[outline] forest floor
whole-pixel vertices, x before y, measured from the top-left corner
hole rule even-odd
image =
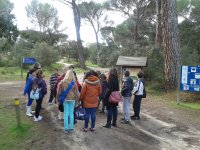
[[[147,98],[142,100],[141,109],[141,120],[137,121],[130,121],[130,124],[121,124],[119,119],[123,117],[122,108],[122,103],[118,107],[119,112],[117,126],[110,129],[107,129],[102,126],[106,124],[106,113],[104,114],[97,112],[96,125],[96,131],[92,132],[83,132],[84,121],[79,121],[75,126],[75,131],[72,133],[64,133],[63,121],[58,120],[58,110],[56,104],[48,105],[49,91],[43,102],[44,109],[41,111],[41,115],[45,118],[39,122],[34,122],[32,117],[25,117],[26,97],[21,96],[25,82],[23,81],[14,81],[10,82],[1,82],[0,85],[0,114],[4,114],[4,112],[14,112],[14,108],[12,105],[13,98],[18,97],[20,100],[22,121],[27,120],[33,126],[36,128],[33,132],[39,132],[38,136],[29,136],[29,138],[25,138],[15,147],[11,147],[10,149],[18,149],[16,147],[20,147],[20,149],[29,149],[36,150],[34,149],[45,150],[73,150],[77,149],[84,150],[93,150],[97,149],[102,150],[147,150],[189,150],[200,150],[200,110],[179,109],[171,106],[169,101],[167,99],[170,97],[160,96],[156,96],[149,93]],[[0,133],[5,131],[3,125],[4,120],[0,120]],[[3,149],[1,143],[0,141],[0,149]],[[83,79],[81,74],[79,80]],[[32,108],[36,105],[34,101]],[[132,107],[131,105],[131,112],[133,115]],[[48,83],[48,79],[46,79],[47,85]],[[29,130],[31,130],[30,126]]]

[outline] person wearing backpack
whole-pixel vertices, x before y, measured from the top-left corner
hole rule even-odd
[[[133,91],[134,96],[135,95],[134,99],[133,104],[134,115],[130,117],[132,118],[130,119],[136,120],[140,120],[140,114],[141,102],[142,98],[146,97],[146,94],[144,85],[143,72],[141,71],[139,71],[137,75],[138,76],[138,80],[135,84]],[[144,95],[145,93],[145,97]]]
[[[26,82],[26,84],[24,88],[24,93],[23,94],[24,96],[28,95],[28,99],[26,109],[27,110],[26,113],[27,116],[31,117],[34,115],[32,113],[35,111],[32,111],[31,106],[33,101],[34,100],[30,98],[30,93],[32,88],[31,87],[31,83],[32,79],[36,76],[36,73],[37,69],[31,69],[29,72],[29,76]]]
[[[122,97],[123,101],[123,106],[124,118],[121,119],[124,120],[120,123],[128,124],[130,119],[130,103],[132,95],[133,85],[133,81],[131,77],[130,78],[130,73],[129,71],[125,71],[124,76],[125,76],[123,80],[123,86],[121,92],[123,99]]]
[[[64,130],[67,132],[72,132],[74,129],[74,113],[75,101],[79,100],[79,95],[78,88],[76,82],[75,75],[74,77],[73,69],[72,71],[71,69],[67,71],[65,76],[63,80],[59,83],[58,87],[57,98],[59,101],[59,103],[63,103],[64,107]]]
[[[43,117],[39,115],[41,108],[42,102],[44,97],[47,93],[47,89],[45,80],[43,78],[43,73],[41,69],[38,69],[36,73],[36,77],[34,78],[33,79],[31,83],[32,90],[35,90],[35,88],[39,90],[39,99],[36,100],[36,106],[35,110],[34,121],[38,121],[42,120]]]
[[[56,103],[58,103],[58,109],[59,111],[58,116],[59,120],[65,119],[64,118],[63,116],[65,115],[63,114],[64,110],[63,103],[60,103],[58,98],[60,97],[57,97],[57,93],[59,89],[59,84],[64,78],[66,74],[67,73],[63,73],[60,77],[59,76],[55,85],[55,92],[54,90],[56,97]]]

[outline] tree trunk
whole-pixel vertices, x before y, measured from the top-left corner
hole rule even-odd
[[[83,53],[83,49],[80,33],[80,26],[81,22],[79,9],[75,2],[75,0],[72,0],[72,6],[74,17],[74,21],[76,30],[77,42],[78,49],[79,61],[80,65],[82,69],[86,69],[84,57]]]
[[[156,46],[161,47],[162,43],[162,29],[161,22],[162,24],[161,15],[161,1],[163,0],[156,0],[156,13],[157,17],[156,32],[156,39],[155,40]]]
[[[136,21],[135,19],[134,33],[134,41],[137,42],[138,40],[138,32],[139,28],[138,30],[139,26],[139,22],[140,16],[139,9],[137,6]]]
[[[161,8],[162,6],[162,22],[163,39],[164,57],[164,63],[165,83],[165,87],[166,91],[174,90],[177,88],[179,72],[180,60],[180,44],[178,32],[178,21],[176,7],[176,0],[163,0],[162,3]]]

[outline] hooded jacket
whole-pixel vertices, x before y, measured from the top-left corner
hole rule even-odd
[[[84,80],[84,81],[81,92],[80,97],[80,99],[83,103],[83,107],[86,108],[96,108],[98,105],[98,98],[101,94],[102,90],[100,80],[99,81],[98,77],[94,76],[91,76]]]

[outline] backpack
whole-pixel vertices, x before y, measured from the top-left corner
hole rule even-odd
[[[41,88],[39,88],[39,83],[41,83],[41,82],[40,80],[37,84],[34,80],[33,82],[32,89],[30,93],[30,97],[31,99],[36,100],[40,99],[42,97]]]
[[[142,81],[139,81],[139,88],[140,86],[140,82],[142,82],[143,84],[144,89],[143,87],[143,93],[142,98],[146,98],[146,90],[144,84]]]

